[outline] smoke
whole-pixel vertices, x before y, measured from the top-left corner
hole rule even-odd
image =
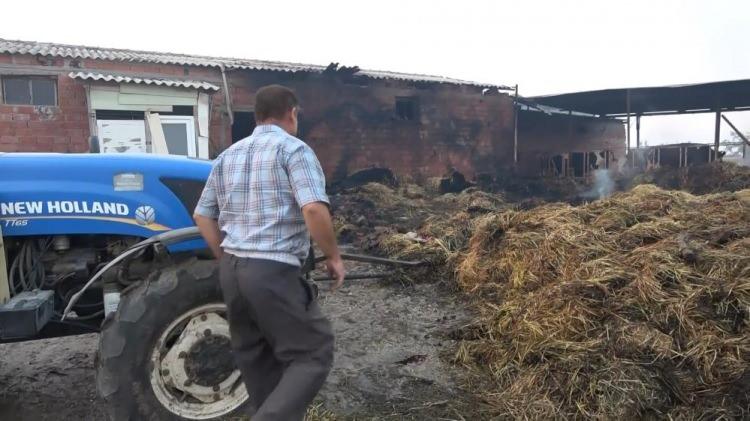
[[[609,171],[605,169],[598,169],[593,172],[593,185],[591,189],[580,195],[584,198],[593,199],[599,199],[609,197],[615,190],[615,183],[611,176]]]

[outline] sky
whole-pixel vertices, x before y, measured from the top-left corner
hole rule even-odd
[[[610,88],[667,85],[750,78],[750,56],[746,44],[750,37],[750,0],[561,1],[401,0],[341,1],[337,0],[211,1],[134,0],[124,1],[36,0],[32,6],[43,13],[29,13],[29,3],[5,1],[0,10],[0,38],[296,62],[326,65],[331,62],[371,69],[431,74],[496,84],[519,85],[520,95],[528,96]],[[714,115],[643,118],[641,138],[650,144],[713,140]],[[729,116],[740,129],[750,133],[750,111]],[[731,129],[722,121],[722,138],[729,138]]]

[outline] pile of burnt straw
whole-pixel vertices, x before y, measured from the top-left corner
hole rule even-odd
[[[451,218],[431,219],[419,231],[419,241],[407,234],[394,234],[381,245],[392,256],[428,259],[438,276],[451,275],[477,306],[477,322],[462,333],[462,342],[455,360],[475,370],[477,383],[473,386],[488,404],[491,417],[527,419],[624,419],[647,418],[702,419],[750,418],[750,190],[699,196],[677,191],[666,191],[652,185],[642,185],[613,197],[576,207],[562,204],[545,205],[526,211],[513,210],[479,213],[458,212]]]
[[[404,184],[396,186],[371,182],[363,185],[348,188],[331,195],[335,226],[339,240],[345,243],[351,243],[360,248],[371,252],[376,250],[382,238],[387,238],[394,234],[405,234],[412,233],[423,224],[424,220],[441,220],[460,211],[473,215],[491,211],[495,211],[509,207],[502,195],[483,192],[473,186],[458,193],[442,193],[437,189],[430,186],[424,187],[414,184]]]
[[[684,190],[696,194],[703,194],[727,191],[733,191],[750,188],[750,167],[738,165],[731,162],[714,162],[710,163],[678,168],[664,166],[638,175],[633,179],[631,184],[655,184],[663,188]]]

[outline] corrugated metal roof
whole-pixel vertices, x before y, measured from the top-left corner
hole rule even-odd
[[[117,49],[59,44],[0,39],[0,53],[19,54],[26,54],[57,57],[152,63],[212,67],[224,67],[228,69],[265,70],[272,71],[321,73],[326,70],[327,66],[283,62],[204,56]],[[487,84],[436,76],[361,69],[355,74],[377,79],[391,79],[420,82],[453,84],[504,89],[511,89],[506,86],[494,84]]]
[[[203,81],[168,79],[144,78],[134,77],[123,75],[86,72],[81,71],[68,73],[70,77],[76,79],[100,81],[123,83],[131,83],[152,85],[172,87],[180,87],[198,89],[213,90],[218,91],[220,87],[211,83]]]
[[[680,85],[609,89],[532,97],[529,100],[542,104],[570,110],[609,116],[677,114],[688,112],[714,112],[718,109],[725,110],[750,109],[750,79]]]
[[[140,62],[181,65],[234,68],[296,72],[297,71],[322,71],[326,67],[311,65],[253,60],[202,56],[117,49],[22,41],[0,39],[0,53],[21,54],[27,54],[71,58],[95,59],[117,61]]]

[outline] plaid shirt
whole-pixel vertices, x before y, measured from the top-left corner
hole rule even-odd
[[[219,228],[226,235],[221,245],[225,252],[238,256],[272,260],[299,266],[309,253],[310,241],[301,209],[304,205],[314,202],[330,203],[325,192],[325,178],[317,157],[308,145],[274,125],[262,125],[255,128],[251,136],[238,142],[220,155],[215,162],[195,211],[200,215],[218,220]]]

